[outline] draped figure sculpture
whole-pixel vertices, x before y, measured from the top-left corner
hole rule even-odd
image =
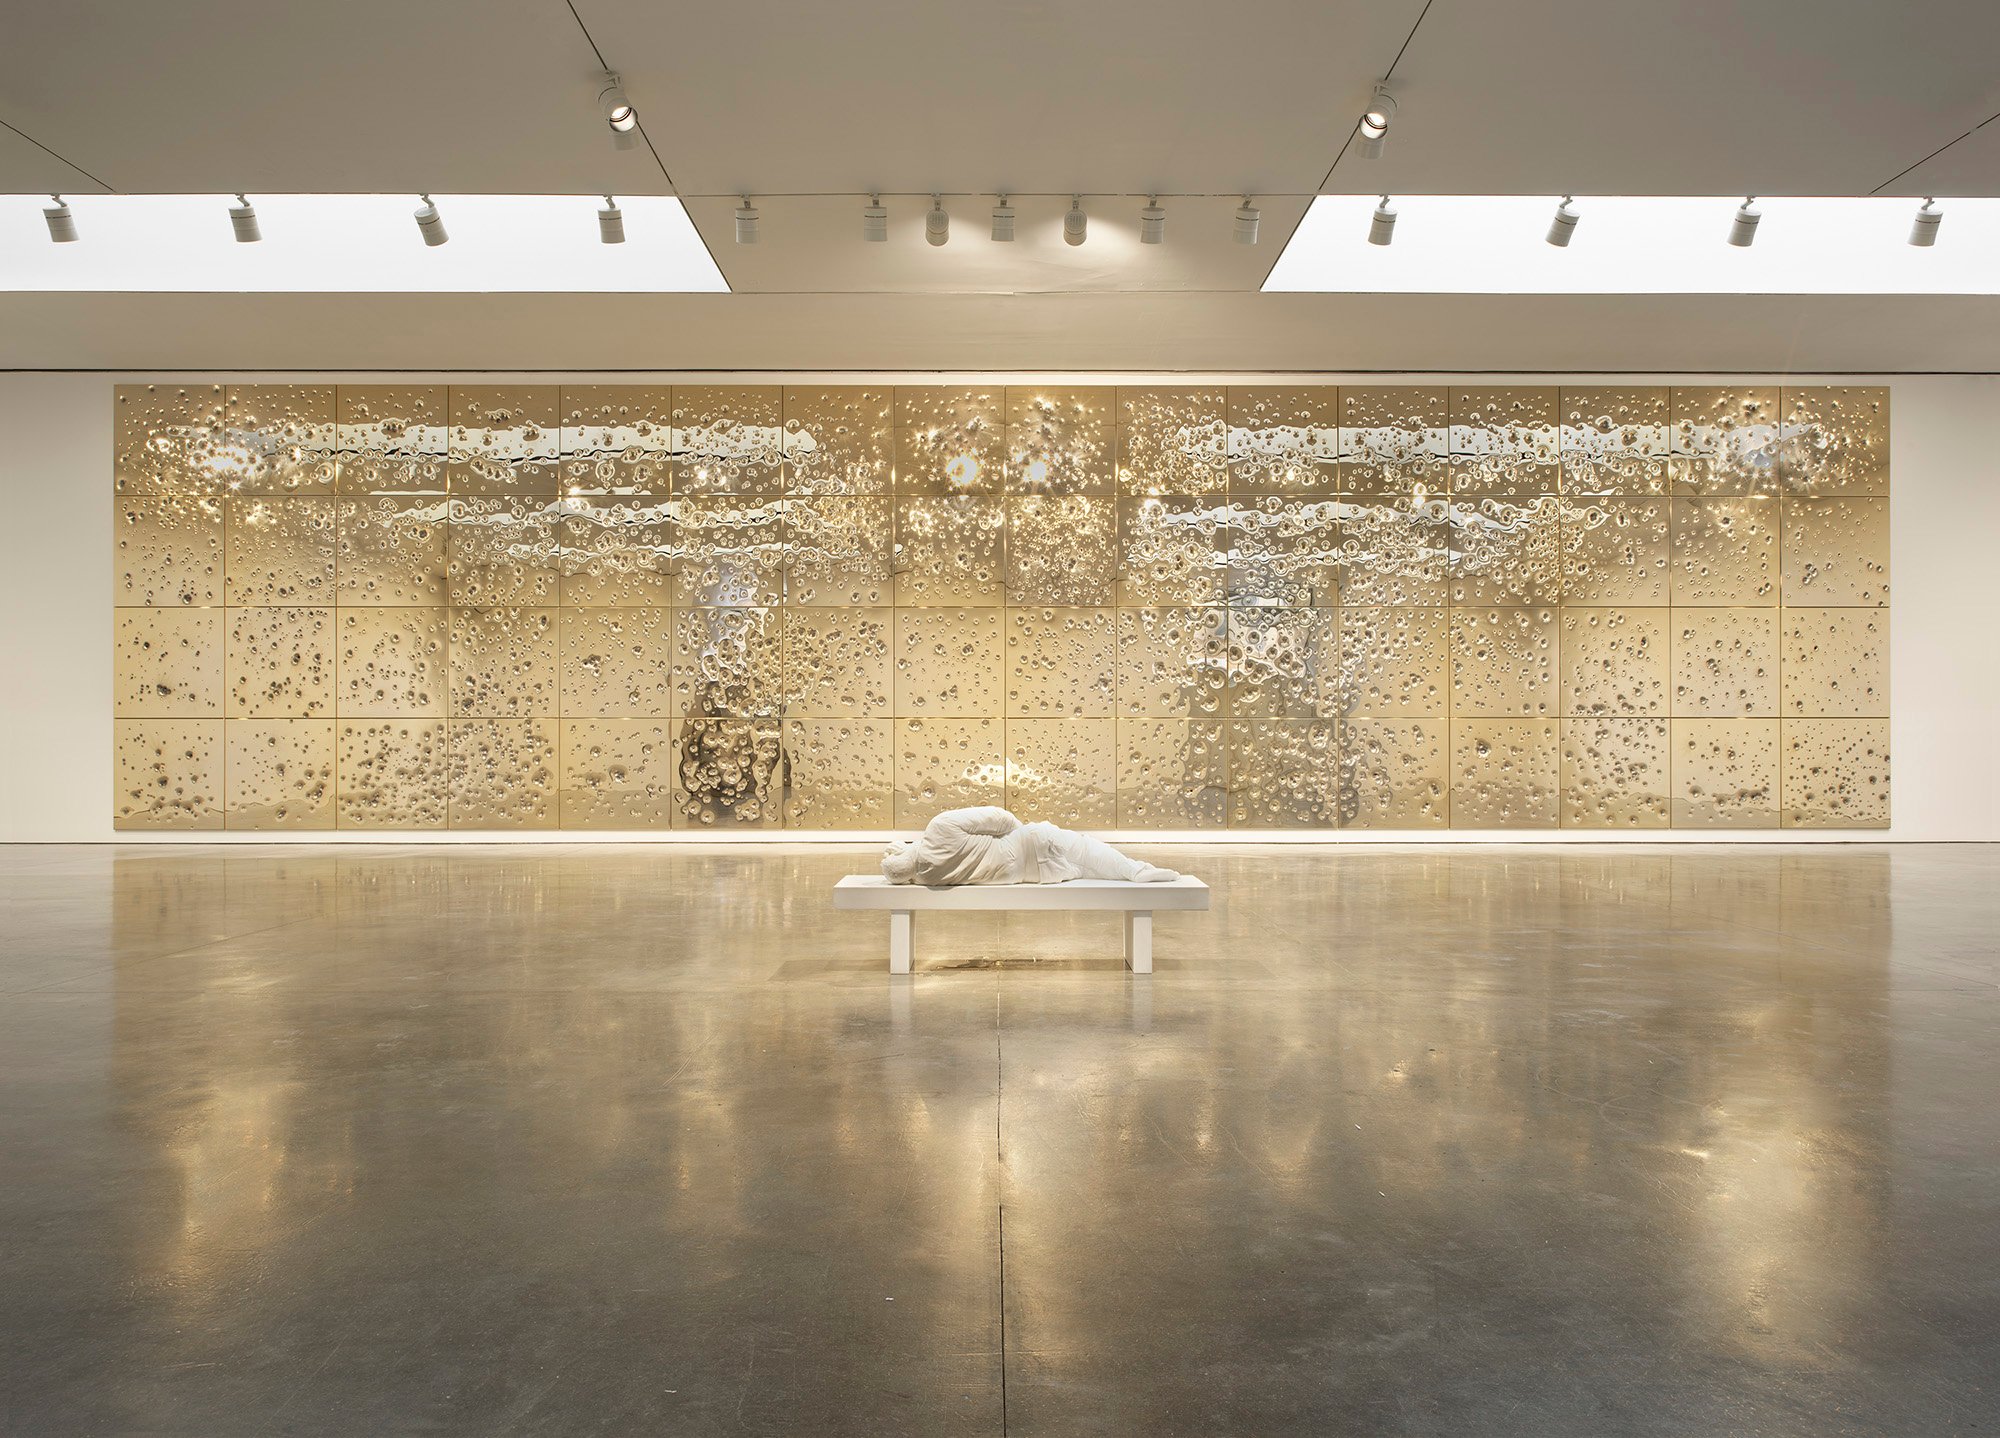
[[[893,842],[882,859],[882,872],[892,883],[937,886],[984,884],[1060,883],[1074,878],[1172,883],[1180,874],[1128,857],[1102,841],[1047,822],[1024,823],[1009,811],[995,805],[950,810],[932,819],[918,840]]]

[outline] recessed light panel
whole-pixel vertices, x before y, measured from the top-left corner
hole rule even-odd
[[[1911,245],[1911,199],[1756,197],[1761,219],[1753,248],[1727,242],[1742,197],[1577,196],[1570,208],[1591,218],[1587,242],[1565,247],[1547,243],[1556,196],[1396,196],[1399,217],[1393,247],[1367,244],[1375,195],[1317,197],[1263,287],[1265,291],[1357,293],[1441,293],[2000,294],[2000,199],[1951,199],[1952,230],[1933,246]]]
[[[433,195],[439,212],[449,217],[450,244],[427,248],[411,218],[418,201],[412,195],[260,195],[255,206],[267,237],[260,244],[237,244],[215,220],[219,210],[235,205],[235,195],[67,196],[82,240],[53,246],[40,211],[51,203],[42,195],[0,196],[0,291],[265,292],[726,292],[728,287],[676,197],[621,196],[618,204],[631,235],[628,244],[601,244],[597,196]]]

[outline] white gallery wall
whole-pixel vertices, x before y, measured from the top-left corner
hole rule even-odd
[[[112,386],[189,377],[179,374],[0,372],[0,629],[0,841],[169,842],[283,839],[272,834],[114,835],[112,814]],[[1891,388],[1891,604],[1892,824],[1887,834],[1791,833],[1785,840],[2000,841],[2000,481],[2000,447],[1992,418],[2000,409],[2000,376],[1822,376],[1785,374],[1765,381],[1888,384]],[[811,374],[397,374],[399,380],[668,383],[853,381],[853,375]],[[1653,830],[1642,833],[1514,832],[1489,836],[1511,842],[1770,842],[1779,834]],[[1604,375],[1370,374],[1365,383],[1603,383]],[[1201,383],[1217,376],[1118,374],[1020,375],[1022,383],[1059,378],[1066,383]],[[383,377],[343,373],[202,373],[204,381],[359,382]],[[569,842],[618,836],[565,834],[422,834],[422,842]],[[1725,383],[1748,375],[1619,375],[1631,383]],[[949,374],[870,374],[871,383],[949,383],[962,377]],[[1313,832],[1314,842],[1384,842],[1398,834]],[[1259,381],[1341,383],[1361,376],[1272,374]],[[1447,831],[1399,836],[1429,842],[1480,841],[1477,832]],[[1202,840],[1271,842],[1285,835],[1201,834]],[[796,841],[805,835],[775,832],[743,839]],[[715,839],[720,835],[650,835],[646,839]],[[349,836],[307,833],[299,838],[321,842]]]

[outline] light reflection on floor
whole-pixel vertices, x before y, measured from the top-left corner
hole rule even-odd
[[[1981,846],[1146,850],[1216,886],[1212,913],[1161,917],[1158,974],[1137,981],[1116,965],[1117,922],[1098,915],[923,915],[914,980],[889,980],[880,916],[833,914],[825,893],[861,851],[579,846],[0,850],[0,1062],[2,1427],[21,1432],[1000,1433],[1044,1434],[1942,1432],[2000,1417],[2000,944],[2000,850]]]

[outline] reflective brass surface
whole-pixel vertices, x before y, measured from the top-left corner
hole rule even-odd
[[[1563,493],[1570,496],[1664,494],[1670,485],[1667,455],[1671,452],[1670,393],[1663,387],[1564,387],[1561,392],[1560,443]]]
[[[336,391],[333,385],[232,385],[227,388],[221,432],[205,467],[222,491],[258,495],[331,495],[335,489],[336,459]]]
[[[152,609],[131,608],[114,611],[114,715],[120,718],[194,718],[219,716],[224,712],[223,609]]]
[[[894,443],[892,393],[887,387],[788,387],[783,394],[785,489],[792,496],[889,495],[894,487]]]
[[[674,388],[674,486],[676,495],[777,495],[783,491],[782,459],[784,454],[783,393],[778,386],[678,386]]]
[[[446,385],[339,385],[336,395],[336,487],[341,494],[445,494],[447,479],[449,395]]]
[[[337,705],[335,610],[330,608],[272,607],[226,609],[228,620],[224,652],[228,676],[227,715],[230,719],[332,717]]]
[[[1673,822],[1679,828],[1770,828],[1777,824],[1780,779],[1779,720],[1775,718],[1713,719],[1675,718],[1670,724],[1674,781]]]
[[[333,719],[231,719],[224,724],[227,785],[226,827],[233,829],[284,830],[323,830],[334,826],[335,724]]]
[[[1116,757],[1114,723],[1109,717],[1085,719],[1009,719],[1007,726],[1006,786],[1009,806],[1025,821],[1047,820],[1074,827],[1107,828],[1115,822]]]
[[[227,491],[226,483],[210,462],[220,439],[226,408],[226,393],[223,385],[165,384],[161,385],[119,385],[114,388],[114,488],[117,495],[168,494],[187,496],[216,495]]]
[[[1121,827],[1882,826],[1888,817],[1888,392],[1855,386],[1535,386],[207,385],[117,386],[113,462],[117,823],[123,827],[620,827],[841,828],[915,824],[949,803],[983,801]],[[316,789],[330,750],[330,799]]]
[[[1664,828],[1670,824],[1670,732],[1668,720],[1621,717],[1581,717],[1562,720],[1562,823],[1565,828]]]
[[[1553,719],[1454,718],[1451,724],[1450,778],[1452,818],[1456,826],[1492,829],[1553,827],[1557,821],[1560,768],[1560,721]]]
[[[114,822],[120,829],[222,829],[224,804],[223,719],[114,719]]]
[[[452,386],[449,394],[448,483],[452,495],[553,495],[559,492],[560,388],[546,385]]]
[[[672,391],[667,387],[606,385],[561,387],[559,445],[562,492],[571,496],[667,496],[671,491],[673,440]]]
[[[622,830],[670,827],[674,801],[674,749],[671,723],[661,719],[565,719],[561,726],[561,790],[559,800],[560,823],[565,828]]]
[[[1229,489],[1235,494],[1331,494],[1340,488],[1340,408],[1338,391],[1331,387],[1232,387],[1228,392],[1227,456]]]

